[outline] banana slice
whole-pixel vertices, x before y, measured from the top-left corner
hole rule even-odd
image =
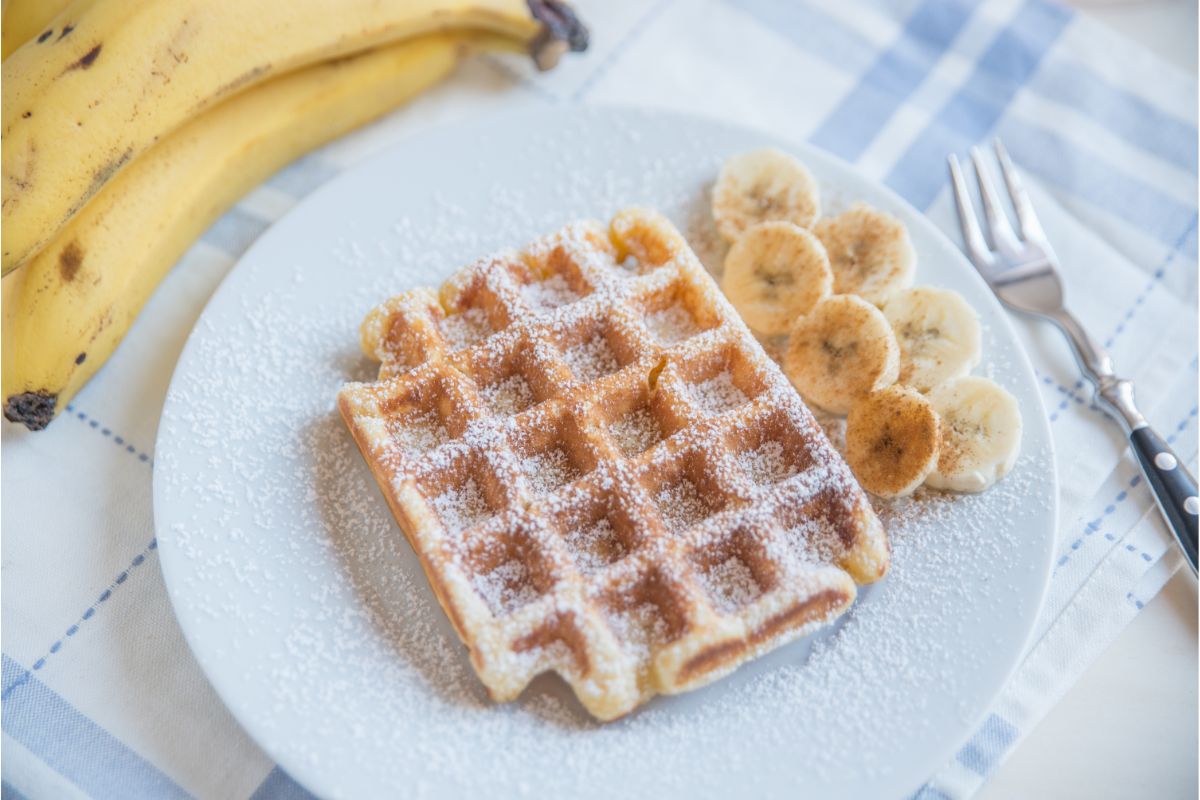
[[[812,229],[826,247],[834,275],[834,292],[858,294],[871,302],[879,303],[891,292],[911,285],[915,271],[916,255],[905,226],[895,217],[862,204],[857,204],[838,216],[822,219]]]
[[[893,498],[912,494],[927,478],[939,461],[939,418],[930,401],[915,390],[902,386],[893,386],[871,394],[854,404],[848,415],[846,433],[846,460],[864,489],[880,497]]]
[[[793,157],[774,148],[762,148],[732,157],[723,166],[713,189],[712,198],[713,215],[720,234],[731,243],[753,225],[767,221],[788,221],[805,228],[809,227],[819,214],[819,197],[816,183],[806,167]]]
[[[880,310],[861,298],[851,295],[833,295],[819,302],[810,313],[798,320],[792,330],[784,362],[784,371],[804,398],[826,410],[838,414],[846,414],[856,400],[893,384],[899,373],[899,349],[890,326]]]
[[[721,288],[747,324],[758,333],[773,335],[786,333],[796,318],[805,314],[831,291],[833,279],[825,249],[818,239],[807,231],[789,222],[764,222],[749,228],[734,244],[725,258]]]
[[[901,351],[899,382],[925,392],[949,380],[966,375],[979,363],[981,355],[981,329],[976,311],[955,291],[932,287],[916,287],[897,291],[888,296],[881,309],[891,325]]]
[[[968,375],[943,384],[929,394],[929,399],[941,420],[941,444],[937,466],[925,481],[932,488],[974,493],[985,490],[1011,470],[1019,454],[1022,434],[1022,420],[1016,399],[1008,392],[989,379]]]

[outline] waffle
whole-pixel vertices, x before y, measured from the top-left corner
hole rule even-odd
[[[713,681],[738,665],[839,616],[855,599],[857,584],[876,580],[888,570],[889,546],[869,503],[801,400],[762,350],[673,226],[655,212],[632,209],[618,213],[607,229],[592,222],[572,225],[525,248],[482,259],[445,282],[438,294],[418,288],[373,309],[362,325],[362,348],[381,363],[377,382],[346,384],[338,398],[343,417],[493,700],[514,700],[534,676],[549,670],[559,673],[594,717],[614,720],[657,693],[675,694]]]

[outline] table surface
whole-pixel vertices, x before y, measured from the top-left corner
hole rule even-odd
[[[978,794],[979,800],[1005,800],[1016,797],[1095,798],[1162,797],[1197,797],[1198,706],[1197,685],[1197,581],[1185,568],[1156,596],[1015,751]],[[1194,0],[1074,0],[1071,4],[1157,52],[1164,59],[1195,75],[1197,67],[1197,5]]]

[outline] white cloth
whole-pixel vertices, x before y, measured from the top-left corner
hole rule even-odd
[[[153,298],[113,358],[48,430],[36,434],[3,424],[3,796],[7,797],[307,797],[244,733],[213,693],[182,640],[158,568],[151,517],[150,482],[156,428],[170,374],[189,331],[219,280],[263,229],[330,176],[418,130],[475,116],[511,103],[617,103],[683,110],[742,123],[828,148],[923,209],[957,241],[943,158],[999,134],[1028,176],[1035,203],[1063,261],[1071,305],[1135,383],[1149,418],[1195,471],[1197,354],[1196,82],[1191,78],[1061,6],[1038,0],[854,0],[808,4],[786,0],[662,0],[658,2],[578,2],[594,33],[591,51],[542,76],[514,57],[481,57],[417,102],[287,167],[239,203],[187,253]],[[1017,327],[1037,369],[1055,440],[1062,491],[1060,556],[1034,645],[981,728],[919,794],[920,798],[969,797],[1180,564],[1120,432],[1097,411],[1059,332],[1019,319]]]

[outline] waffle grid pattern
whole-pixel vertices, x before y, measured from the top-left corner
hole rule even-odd
[[[607,231],[594,223],[571,226],[524,249],[484,259],[445,282],[438,297],[425,289],[408,292],[374,309],[363,324],[363,348],[382,362],[378,382],[346,385],[339,396],[342,413],[493,699],[513,700],[536,674],[552,669],[568,681],[585,707],[601,720],[619,717],[656,693],[676,693],[713,681],[739,664],[839,615],[855,598],[855,583],[878,579],[887,569],[887,543],[869,504],[803,404],[724,299],[677,231],[653,211],[619,212]]]

